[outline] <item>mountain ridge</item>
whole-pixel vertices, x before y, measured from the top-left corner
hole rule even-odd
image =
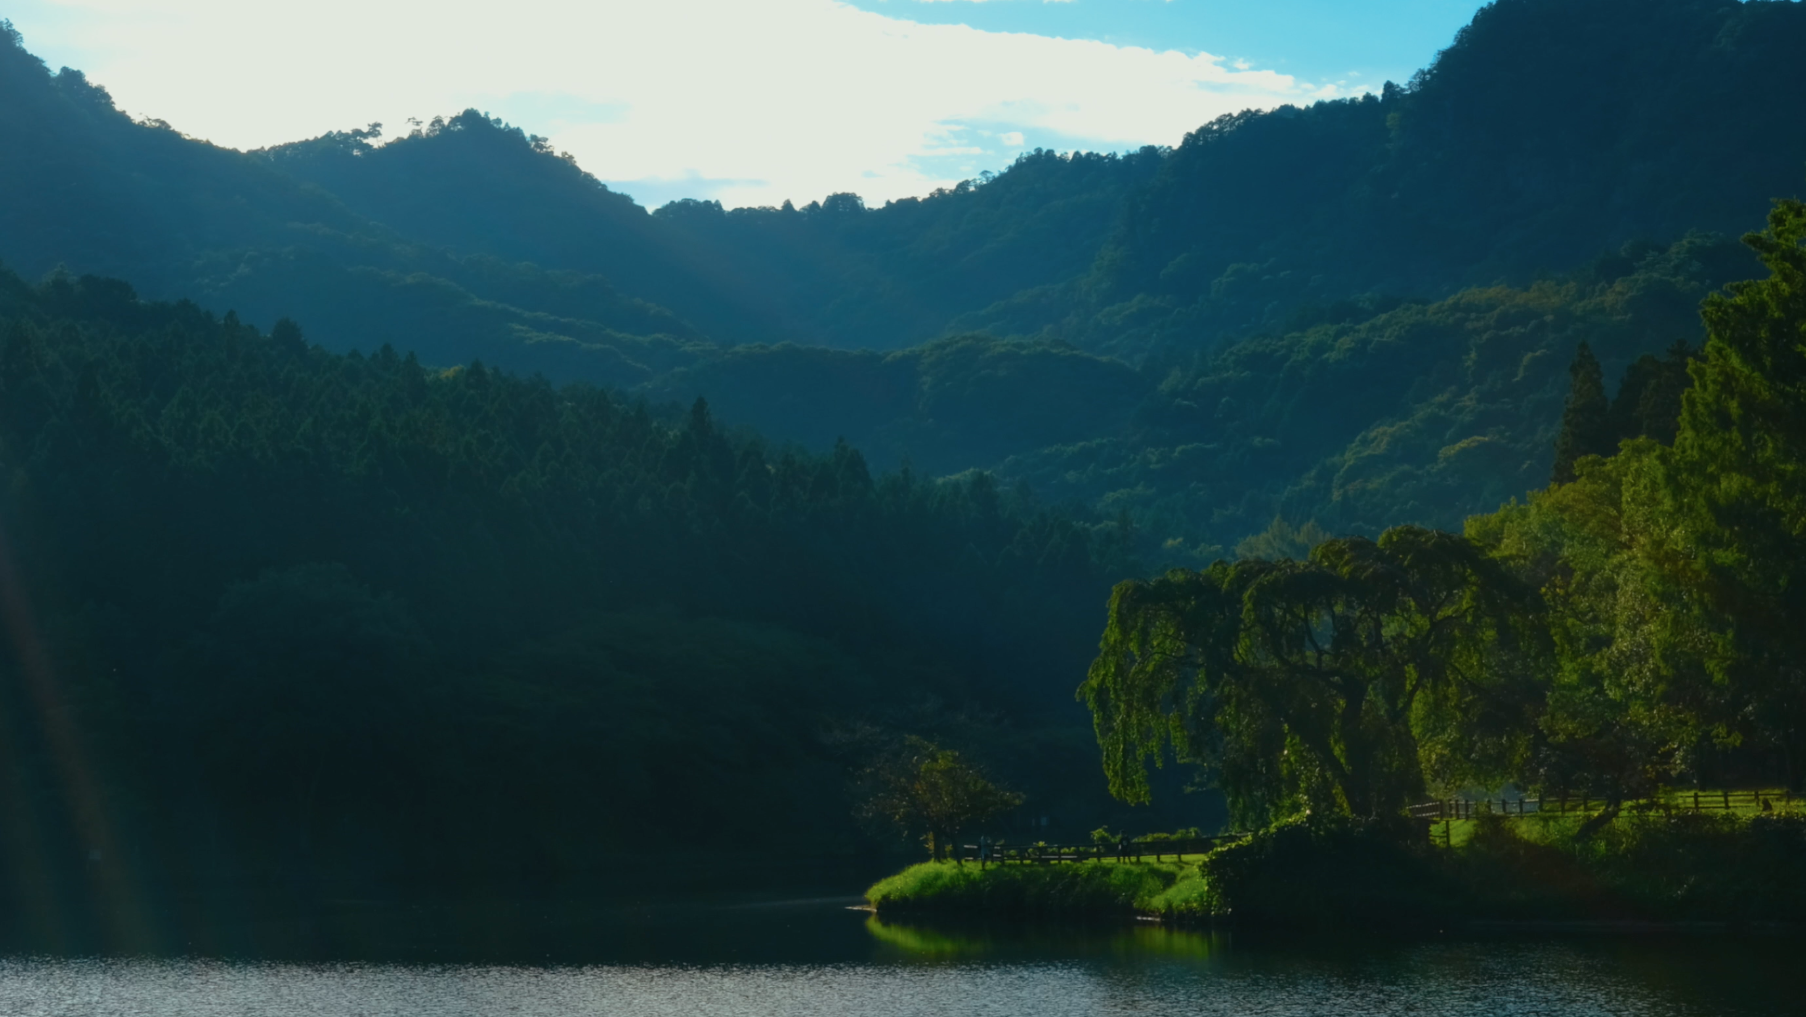
[[[31,277],[59,264],[129,279],[153,298],[189,298],[266,323],[287,315],[332,349],[407,348],[441,367],[476,359],[514,371],[609,385],[680,405],[709,396],[731,420],[820,451],[848,436],[888,467],[908,461],[939,475],[986,468],[1061,496],[1184,520],[1158,546],[1230,547],[1275,517],[1367,530],[1389,517],[1450,526],[1454,513],[1487,507],[1464,497],[1349,512],[1338,487],[1304,479],[1327,464],[1253,456],[1263,494],[1251,501],[1212,481],[1248,450],[1189,475],[1129,465],[1212,457],[1278,422],[1244,419],[1220,397],[1211,415],[1172,412],[1174,377],[1240,370],[1277,342],[1306,350],[1326,317],[1352,325],[1502,286],[1522,294],[1553,278],[1587,289],[1601,259],[1639,260],[1696,232],[1731,234],[1758,220],[1771,197],[1797,191],[1806,165],[1806,138],[1776,129],[1753,95],[1806,93],[1806,70],[1777,56],[1806,43],[1806,8],[1789,0],[1497,0],[1409,83],[1372,95],[1220,118],[1174,146],[1114,155],[1034,151],[991,178],[871,209],[851,193],[775,210],[679,200],[651,212],[601,184],[544,141],[471,110],[387,141],[365,128],[247,153],[228,152],[125,117],[77,71],[49,72],[16,41],[0,48],[0,80],[18,99],[0,121],[13,153],[0,160],[0,256]],[[1402,403],[1359,422],[1300,407],[1298,440],[1321,451],[1398,425],[1448,394],[1430,384],[1462,337],[1421,332],[1423,376]],[[1508,486],[1483,485],[1489,498],[1527,491],[1555,409],[1539,394],[1535,413],[1438,440],[1437,448],[1516,447]],[[1607,354],[1611,371],[1697,331],[1665,311],[1641,348]],[[1695,272],[1686,290],[1700,295],[1742,270]]]

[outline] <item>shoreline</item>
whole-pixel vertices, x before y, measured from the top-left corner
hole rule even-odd
[[[1211,852],[1195,862],[1102,860],[1065,864],[993,866],[931,862],[911,866],[870,886],[866,898],[881,917],[979,915],[1035,921],[1080,918],[1136,919],[1205,928],[1319,930],[1409,930],[1434,933],[1653,934],[1796,933],[1806,924],[1806,817],[1703,818],[1687,815],[1625,818],[1606,830],[1577,834],[1560,821],[1480,822],[1452,848],[1400,837],[1395,825],[1328,817],[1293,819]]]
[[[1789,937],[1806,936],[1806,922],[1764,920],[1544,919],[1474,919],[1447,922],[1379,923],[1358,928],[1370,934],[1405,936],[1409,938],[1517,936],[1581,937],[1708,937],[1731,936]],[[1262,937],[1281,935],[1310,937],[1328,932],[1346,932],[1348,927],[1318,928],[1264,925],[1242,926],[1227,917],[1188,917],[1145,911],[1131,913],[1079,912],[1027,914],[1009,914],[921,909],[883,909],[867,904],[847,908],[871,914],[880,921],[906,925],[1001,925],[1028,928],[1073,928],[1102,925],[1154,927],[1197,932],[1232,933]]]

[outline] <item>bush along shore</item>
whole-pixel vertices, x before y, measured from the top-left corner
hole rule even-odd
[[[1740,815],[1606,810],[1588,815],[1481,816],[1427,829],[1423,822],[1308,816],[1287,820],[1195,859],[1154,861],[1106,857],[1089,861],[1005,865],[942,861],[917,864],[870,887],[866,897],[879,915],[989,915],[1028,919],[1153,918],[1179,923],[1285,928],[1379,927],[1438,928],[1487,922],[1554,922],[1796,924],[1806,917],[1806,817],[1798,814]]]

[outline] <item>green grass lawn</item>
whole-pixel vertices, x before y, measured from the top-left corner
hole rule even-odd
[[[879,914],[933,913],[1030,917],[1147,915],[1286,927],[1433,926],[1468,920],[1806,921],[1806,814],[1792,808],[1759,815],[1758,808],[1744,813],[1629,807],[1612,817],[1576,812],[1486,817],[1433,826],[1431,844],[1404,821],[1360,821],[1342,817],[1299,817],[1188,861],[1105,861],[1010,865],[942,862],[917,864],[872,886],[866,894]]]
[[[1053,864],[992,864],[981,868],[977,863],[931,862],[915,865],[877,883],[866,892],[867,899],[880,914],[919,911],[978,912],[997,914],[1104,914],[1161,913],[1178,908],[1201,895],[1205,886],[1195,862],[1108,860]]]
[[[1553,845],[1572,838],[1586,820],[1602,812],[1600,800],[1592,800],[1588,809],[1582,813],[1579,799],[1572,799],[1567,812],[1547,811],[1504,815],[1505,820],[1517,836],[1533,843]],[[1732,807],[1728,811],[1723,808],[1722,791],[1699,791],[1701,815],[1732,816],[1747,819],[1764,814],[1761,800],[1768,799],[1770,814],[1798,814],[1806,811],[1806,800],[1776,788],[1762,790],[1752,799],[1747,791],[1733,792]],[[1655,798],[1626,804],[1620,815],[1629,818],[1671,812],[1678,815],[1693,814],[1693,791],[1669,791]],[[1486,818],[1433,822],[1430,830],[1432,844],[1441,847],[1463,848],[1471,842],[1480,823],[1492,821]]]

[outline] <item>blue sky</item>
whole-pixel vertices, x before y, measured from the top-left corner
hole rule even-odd
[[[1405,80],[1449,42],[1481,5],[1470,0],[1396,0],[1387,3],[1350,0],[1037,0],[852,0],[852,6],[893,17],[925,23],[964,24],[983,30],[1097,40],[1119,45],[1210,53],[1315,80],[1333,80],[1355,74],[1368,78]]]
[[[1222,113],[1352,95],[1406,78],[1449,42],[1480,5],[1472,0],[781,0],[435,0],[307,0],[15,0],[0,11],[51,66],[76,66],[110,89],[121,107],[223,145],[249,149],[381,120],[392,134],[406,122],[475,106],[552,140],[597,176],[651,206],[679,197],[717,198],[730,205],[806,202],[835,191],[856,191],[875,204],[999,169],[1031,148],[1111,150],[1177,142],[1186,132]]]

